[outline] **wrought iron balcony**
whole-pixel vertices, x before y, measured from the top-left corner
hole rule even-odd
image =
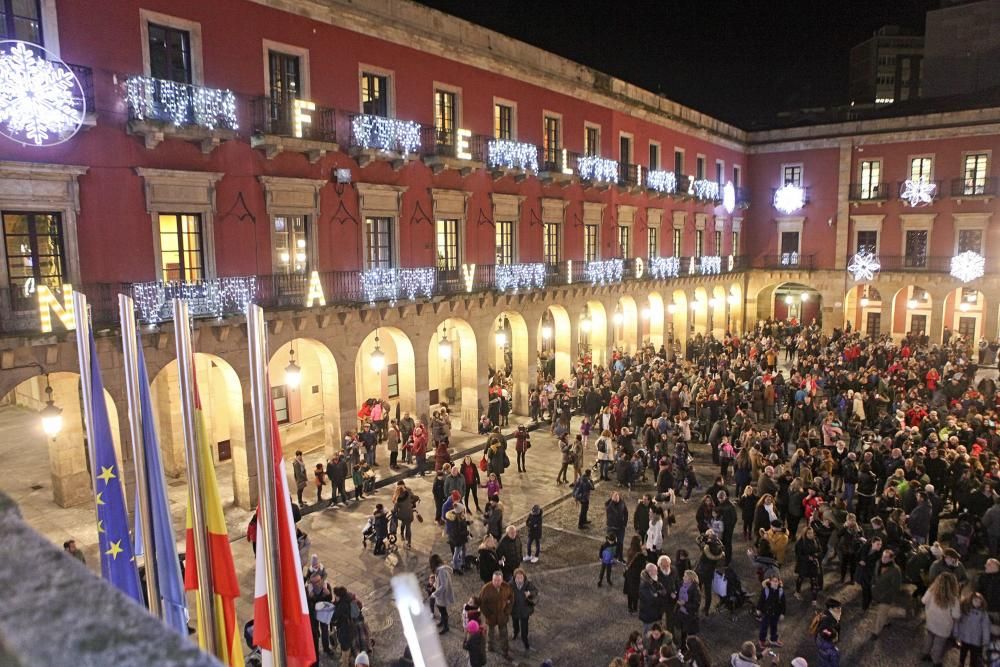
[[[883,182],[877,183],[854,183],[850,184],[849,200],[852,202],[880,202],[887,201],[890,197],[890,188],[889,183]]]
[[[619,170],[618,179],[618,185],[624,187],[637,187],[640,183],[642,169],[638,164],[618,163]]]
[[[577,164],[576,171],[581,180],[592,182],[605,183],[614,183],[618,182],[620,165],[617,161],[592,155],[586,155],[577,157]]]
[[[950,273],[951,267],[951,256],[931,256],[920,254],[911,254],[902,256],[884,255],[878,256],[881,272],[891,271],[912,272],[931,272]]]
[[[744,187],[735,188],[736,202],[737,208],[748,208],[750,205],[750,192],[748,188]]]
[[[793,252],[776,255],[767,255],[756,258],[752,263],[753,268],[763,269],[804,270],[812,270],[816,268],[814,254],[805,255]]]
[[[998,189],[998,177],[981,177],[979,178],[956,178],[951,180],[951,196],[955,198],[974,197],[992,197],[997,195]]]
[[[329,143],[336,143],[336,113],[334,109],[319,106],[310,101],[300,99],[292,95],[257,96],[250,101],[252,120],[252,130],[255,135],[265,135]]]
[[[95,97],[93,75],[92,69],[89,67],[66,63],[67,67],[75,74],[80,84],[82,91],[87,115],[96,115]]]
[[[486,162],[491,169],[504,170],[519,170],[536,173],[539,169],[539,154],[538,147],[533,144],[508,140],[492,139],[488,141],[486,151],[487,155]]]
[[[579,161],[581,158],[580,154],[566,149],[550,148],[542,151],[543,157],[543,161],[540,167],[540,171],[552,175],[562,175],[568,177],[579,173]]]
[[[238,130],[236,94],[229,90],[210,88],[144,76],[131,76],[126,81],[126,94],[129,110],[129,119],[135,121],[153,121],[170,124],[176,127],[197,126],[208,130],[223,129]]]
[[[421,128],[421,148],[420,152],[422,156],[436,156],[468,161],[486,162],[486,148],[489,138],[482,135],[463,134],[462,130],[444,129],[426,125]]]

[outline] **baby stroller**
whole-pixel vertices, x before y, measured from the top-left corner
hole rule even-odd
[[[713,587],[716,593],[720,595],[722,606],[730,611],[730,620],[735,622],[740,608],[747,608],[751,613],[755,610],[752,598],[745,590],[735,570],[731,567],[726,567],[725,569],[717,572]]]
[[[369,517],[366,522],[362,532],[362,540],[363,548],[367,549],[369,541],[375,542],[375,532],[374,521],[372,517]]]

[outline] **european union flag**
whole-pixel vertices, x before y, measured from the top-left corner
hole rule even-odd
[[[146,576],[156,576],[162,604],[164,622],[184,637],[188,637],[185,593],[181,575],[164,476],[155,426],[147,373],[141,339],[137,344],[138,385],[143,434],[143,448],[146,467],[145,471],[151,509],[154,553],[146,556]],[[137,515],[136,524],[138,537],[140,523]]]
[[[89,389],[92,397],[94,442],[90,443],[93,448],[96,468],[93,472],[97,509],[99,546],[101,556],[102,576],[127,595],[137,601],[140,605],[144,604],[129,531],[129,526],[122,488],[122,472],[116,459],[104,394],[95,340],[91,329],[89,336],[91,381]]]

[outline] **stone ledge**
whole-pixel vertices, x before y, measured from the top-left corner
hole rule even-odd
[[[32,529],[23,521],[16,504],[7,496],[0,492],[0,602],[0,665],[77,665],[84,666],[129,665],[165,665],[182,667],[219,667],[220,663],[168,629],[157,620]]]

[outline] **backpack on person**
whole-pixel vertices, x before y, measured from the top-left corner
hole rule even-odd
[[[578,502],[583,502],[584,498],[584,479],[582,476],[573,486],[572,494],[572,498]]]
[[[602,454],[607,453],[607,442],[603,437],[597,441],[597,451]]]
[[[721,459],[728,460],[732,460],[735,456],[734,448],[731,443],[727,442],[721,446],[719,455]]]
[[[820,626],[825,612],[819,611],[814,614],[814,615],[808,627],[808,632],[810,636],[814,637],[818,634],[820,630]]]

